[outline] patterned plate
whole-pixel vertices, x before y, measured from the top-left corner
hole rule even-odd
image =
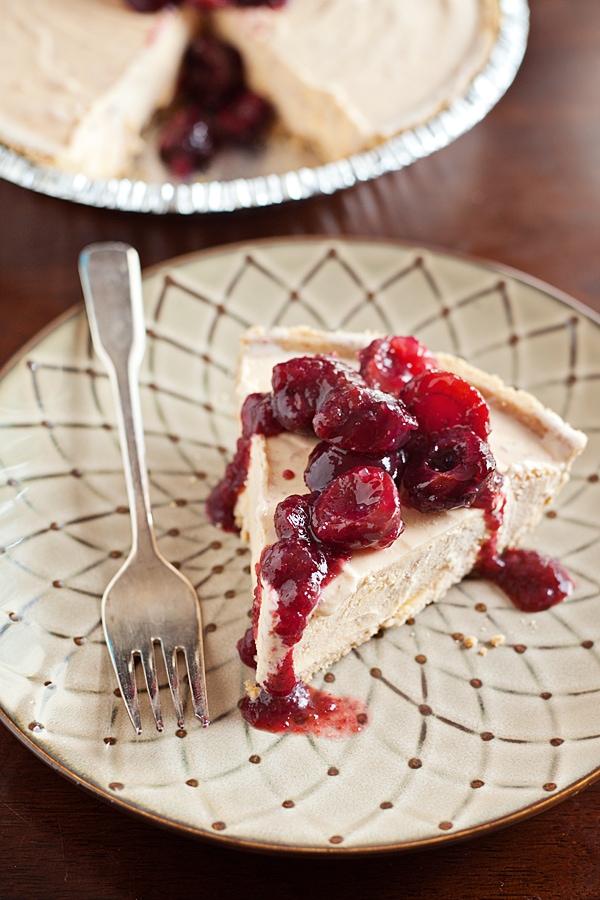
[[[153,505],[161,547],[194,581],[202,601],[213,725],[204,731],[189,715],[182,731],[171,717],[162,737],[152,728],[149,706],[143,736],[135,738],[116,690],[100,625],[100,594],[129,549],[130,534],[124,481],[107,378],[94,358],[83,309],[76,309],[28,345],[0,378],[1,486],[0,706],[2,719],[30,749],[65,775],[126,810],[191,835],[257,849],[338,853],[410,849],[480,833],[542,810],[600,776],[600,608],[598,564],[600,545],[600,321],[548,287],[492,266],[396,243],[358,240],[276,239],[201,253],[154,269],[144,280],[149,336],[142,387]],[[414,333],[435,349],[453,351],[533,392],[589,435],[590,440],[555,508],[549,511],[530,542],[563,560],[579,582],[569,601],[540,615],[523,615],[489,584],[468,580],[412,622],[364,645],[317,679],[331,690],[362,697],[372,710],[369,728],[350,740],[264,734],[247,728],[237,708],[247,673],[236,656],[235,643],[247,626],[250,586],[247,549],[206,522],[203,503],[233,445],[232,392],[238,337],[248,324],[295,324]],[[461,635],[477,635],[478,646],[466,650]],[[494,648],[489,640],[500,633],[506,640]]]
[[[96,179],[39,164],[0,143],[0,176],[25,188],[89,206],[156,214],[173,213],[184,214],[222,212],[272,205],[322,194],[327,195],[402,168],[450,144],[481,121],[504,95],[516,77],[526,49],[529,29],[529,8],[527,0],[499,0],[501,16],[498,36],[486,66],[472,81],[465,92],[439,113],[370,150],[331,163],[321,164],[313,151],[294,139],[274,136],[263,149],[251,154],[234,150],[220,153],[208,170],[189,183],[176,180],[159,161],[156,135],[150,131],[147,136],[147,149],[133,172],[124,178]]]

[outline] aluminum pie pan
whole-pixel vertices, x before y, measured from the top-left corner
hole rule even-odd
[[[73,173],[38,163],[0,143],[0,177],[20,186],[50,196],[93,207],[154,214],[218,213],[267,206],[329,194],[401,169],[443,148],[467,132],[485,117],[507,91],[517,74],[526,50],[529,28],[529,9],[527,0],[500,0],[501,19],[498,36],[486,66],[473,80],[464,94],[426,122],[403,132],[371,149],[331,163],[318,164],[305,148],[292,149],[284,142],[269,146],[268,151],[246,159],[238,154],[220,158],[216,172],[210,170],[192,182],[174,182],[155,161],[156,178],[91,179],[81,173]],[[286,158],[294,159],[291,168],[285,168]],[[151,145],[148,153],[155,156],[155,151]],[[283,172],[276,171],[283,163]]]

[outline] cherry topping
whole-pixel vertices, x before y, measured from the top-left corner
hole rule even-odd
[[[420,430],[428,433],[435,432],[458,425],[466,425],[486,441],[490,431],[489,414],[486,402],[478,390],[462,378],[449,372],[427,371],[411,380],[402,390],[401,398],[409,409],[417,418]]]
[[[251,146],[257,143],[273,120],[275,111],[269,102],[250,90],[245,90],[237,95],[217,112],[215,118],[215,128],[221,141],[242,146]]]
[[[236,49],[211,35],[202,34],[195,37],[188,47],[183,59],[179,85],[179,91],[193,102],[199,105],[206,111],[216,111],[244,88],[244,75],[242,58]]]
[[[296,537],[282,538],[265,549],[261,557],[261,572],[263,580],[277,591],[281,607],[279,621],[275,628],[276,633],[287,640],[290,646],[298,640],[305,626],[307,617],[314,607],[319,597],[321,585],[328,572],[327,561],[323,552],[315,543]]]
[[[506,593],[517,608],[527,612],[539,612],[559,603],[569,595],[574,587],[573,582],[566,570],[557,560],[541,554],[536,551],[519,548],[510,548],[503,551],[499,556],[483,554],[478,563],[477,572],[480,576],[492,581]]]
[[[404,468],[405,460],[403,451],[399,451],[375,456],[365,453],[355,453],[332,445],[325,441],[320,441],[310,454],[304,474],[305,484],[313,491],[320,491],[336,477],[360,465],[379,466],[395,480],[400,476]]]
[[[272,404],[272,396],[268,393],[252,393],[246,397],[241,410],[242,433],[245,438],[255,434],[262,434],[266,436],[272,436],[280,433],[284,429],[275,417]]]
[[[297,537],[310,541],[313,537],[310,523],[312,507],[317,494],[307,495],[289,495],[277,505],[274,516],[274,524],[277,537],[281,539]]]
[[[359,351],[360,371],[369,386],[399,396],[405,384],[417,375],[425,371],[439,369],[439,365],[435,356],[427,347],[411,336],[389,336],[372,341],[369,346]]]
[[[406,408],[402,401],[380,391],[354,384],[344,386],[330,392],[319,407],[313,420],[313,427],[317,436],[338,447],[358,453],[385,454],[398,450],[408,441],[411,431],[417,428],[417,421]]]
[[[317,496],[312,512],[312,525],[314,533],[323,541],[351,550],[366,548],[382,549],[391,545],[403,530],[400,501],[396,485],[388,473],[376,466],[362,466],[338,476]]]
[[[203,110],[195,106],[189,106],[175,111],[163,126],[159,144],[159,152],[161,157],[175,175],[181,178],[189,177],[194,171],[204,169],[213,157],[216,150],[215,137],[211,120]]]
[[[272,376],[273,404],[276,417],[287,430],[293,432],[308,433],[312,432],[312,421],[317,409],[330,392],[337,386],[355,382],[362,382],[361,378],[350,366],[335,358],[323,356],[309,357],[304,356],[274,365]]]
[[[495,461],[488,444],[466,426],[456,426],[427,436],[420,435],[408,449],[408,460],[403,482],[408,504],[421,512],[429,512],[473,505],[480,492],[489,482],[496,470]]]

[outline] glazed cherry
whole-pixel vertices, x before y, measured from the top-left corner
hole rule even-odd
[[[279,595],[279,620],[275,630],[290,646],[298,640],[302,633],[308,616],[318,601],[321,586],[328,573],[327,558],[317,545],[297,537],[280,539],[263,551],[260,564],[263,581],[269,584]]]
[[[355,453],[332,445],[324,440],[315,446],[308,459],[307,466],[304,473],[304,480],[308,488],[312,491],[320,491],[336,477],[360,465],[379,466],[395,480],[401,476],[405,462],[403,451],[398,451],[375,456],[364,453]]]
[[[536,551],[519,548],[509,548],[498,556],[486,557],[484,553],[478,564],[477,573],[487,579],[492,581],[506,593],[517,608],[527,612],[539,612],[559,603],[569,595],[574,587],[573,582],[566,570],[557,560],[543,555]]]
[[[361,466],[343,474],[334,479],[318,496],[312,510],[312,528],[317,537],[323,541],[350,550],[367,548],[382,549],[391,545],[403,530],[400,501],[397,488],[389,474],[375,466]]]
[[[403,482],[407,503],[421,512],[428,512],[472,506],[481,492],[494,476],[496,470],[494,458],[487,443],[471,430],[463,426],[458,426],[423,437],[419,436],[408,450],[408,460]]]
[[[417,422],[401,401],[380,391],[354,384],[344,386],[330,392],[319,408],[313,419],[313,428],[318,437],[338,447],[355,452],[377,455],[399,450],[408,440],[412,431],[417,428]]]
[[[272,372],[273,406],[276,417],[287,430],[292,432],[307,433],[312,432],[312,421],[316,411],[327,396],[337,386],[355,382],[363,383],[361,377],[346,364],[335,358],[323,356],[300,357],[275,365]]]
[[[485,441],[490,431],[489,412],[486,402],[478,390],[465,380],[458,376],[446,371],[429,371],[417,376],[402,389],[401,398],[418,420],[420,429],[427,433],[437,432],[457,425],[465,425],[478,434]]]
[[[399,396],[405,384],[417,375],[426,371],[439,369],[439,365],[435,356],[427,347],[411,336],[389,336],[372,341],[369,346],[359,351],[360,372],[369,386]]]
[[[238,94],[218,111],[215,116],[215,128],[221,141],[247,147],[254,145],[266,132],[274,117],[274,110],[269,102],[250,90],[245,90]]]
[[[206,111],[216,111],[244,88],[244,76],[242,59],[237,49],[209,34],[202,34],[195,37],[188,47],[183,59],[179,84],[179,92]]]
[[[313,502],[316,498],[317,494],[308,494],[306,495],[289,495],[277,505],[274,516],[274,527],[278,539],[297,537],[307,540],[313,539],[310,522]]]
[[[272,436],[280,433],[284,429],[275,417],[272,404],[272,395],[267,393],[254,393],[247,396],[243,404],[241,412],[242,433],[245,438],[255,434],[262,434],[266,436]]]
[[[193,172],[207,167],[216,152],[216,143],[212,122],[204,111],[195,106],[190,106],[176,111],[164,125],[159,142],[159,152],[162,159],[176,176],[183,178],[190,176]]]

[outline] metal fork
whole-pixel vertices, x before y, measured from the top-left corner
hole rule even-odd
[[[139,256],[132,247],[121,243],[100,243],[88,246],[80,254],[79,269],[93,343],[108,372],[115,399],[132,526],[132,548],[126,561],[106,588],[102,602],[102,620],[106,640],[121,692],[134,728],[139,735],[142,729],[136,680],[136,658],[140,659],[157,729],[163,731],[155,653],[155,644],[161,649],[179,728],[185,723],[179,682],[178,654],[185,657],[194,713],[204,726],[209,724],[203,656],[201,615],[197,594],[191,583],[163,557],[157,546],[150,503],[138,379],[145,346],[145,329]]]

